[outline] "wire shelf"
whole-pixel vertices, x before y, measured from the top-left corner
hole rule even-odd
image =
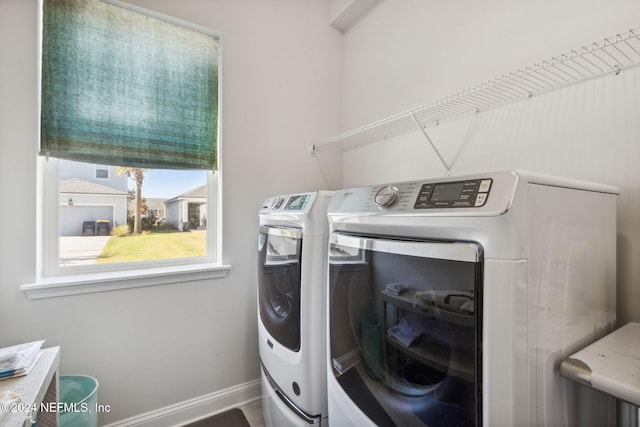
[[[611,73],[618,73],[623,69],[640,64],[640,27],[594,43],[477,85],[356,129],[349,131],[328,139],[321,143],[312,145],[311,150],[326,147],[339,147],[343,149],[351,149],[358,146],[391,138],[484,111],[547,92]]]

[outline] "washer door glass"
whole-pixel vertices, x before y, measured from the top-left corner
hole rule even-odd
[[[300,302],[302,233],[300,229],[288,228],[269,227],[261,226],[259,236],[258,278],[259,298],[259,312],[262,323],[274,339],[284,346],[297,352],[300,348]]]
[[[479,311],[481,294],[482,250],[479,244],[462,242],[404,241],[362,237],[333,233],[330,240],[329,255],[329,302],[330,354],[334,377],[349,397],[377,426],[400,426],[475,425],[480,422],[480,384],[481,357],[479,352],[481,315]]]

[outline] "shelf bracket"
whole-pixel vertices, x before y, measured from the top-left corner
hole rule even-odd
[[[420,124],[413,113],[410,113],[411,117],[418,128],[422,133],[429,143],[436,154],[438,158],[445,168],[447,172],[447,175],[451,175],[451,168],[445,160],[427,133],[424,127],[420,125]]]

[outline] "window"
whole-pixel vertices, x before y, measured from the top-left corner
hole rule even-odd
[[[37,283],[21,286],[31,297],[43,297],[225,276],[228,268],[220,263],[218,141],[220,36],[210,30],[113,0],[41,0],[42,18],[41,129],[39,166],[41,187],[40,241]],[[174,248],[183,244],[188,246],[180,251]],[[165,247],[161,241],[174,238]]]
[[[108,180],[109,178],[109,166],[101,165],[95,165],[95,178],[97,179],[101,179]]]
[[[43,216],[44,241],[49,241],[43,272],[45,276],[67,275],[73,273],[137,268],[141,264],[168,266],[215,261],[216,248],[209,245],[210,235],[215,234],[216,202],[216,173],[203,170],[175,170],[130,168],[107,166],[113,172],[109,180],[93,180],[91,171],[96,165],[68,160],[51,158],[42,160],[46,186],[44,190],[47,214]],[[140,187],[139,230],[136,230],[136,191],[139,181]]]

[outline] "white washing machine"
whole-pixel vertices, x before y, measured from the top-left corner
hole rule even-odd
[[[258,248],[258,323],[259,349],[262,371],[263,414],[267,427],[306,426],[310,424],[326,425],[327,413],[325,356],[326,352],[325,306],[328,227],[326,215],[332,192],[321,191],[272,197],[265,200],[259,212],[260,226]]]
[[[566,426],[615,424],[615,400],[561,378],[558,371],[561,360],[614,329],[616,313],[616,188],[516,171],[507,171],[349,189],[336,192],[329,208],[328,362],[329,418],[332,426]]]

